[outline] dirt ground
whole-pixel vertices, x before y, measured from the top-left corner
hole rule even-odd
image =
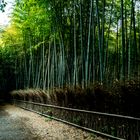
[[[57,121],[55,121],[51,119],[43,117],[39,115],[22,109],[14,106],[12,105],[0,105],[0,140],[102,140],[100,137],[96,137],[96,136],[92,134],[76,128]]]
[[[11,116],[8,111],[5,111],[5,108],[7,108],[7,106],[0,106],[0,140],[35,140],[36,138],[31,134],[29,129],[26,128],[24,124],[21,120],[21,118],[18,118],[18,115],[16,118],[12,117]]]

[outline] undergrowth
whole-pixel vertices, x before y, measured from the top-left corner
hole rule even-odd
[[[44,91],[40,89],[29,89],[12,91],[11,94],[14,99],[20,99],[28,101],[32,101],[50,104],[75,108],[90,110],[98,111],[103,112],[119,114],[134,116],[140,117],[140,113],[139,108],[140,104],[139,99],[140,101],[140,81],[131,80],[123,82],[117,81],[117,80],[113,83],[112,87],[108,87],[102,84],[98,83],[91,85],[86,88],[83,89],[81,86],[77,86],[73,87],[66,86],[62,88],[55,88],[48,91]]]

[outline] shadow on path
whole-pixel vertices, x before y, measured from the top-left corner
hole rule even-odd
[[[21,118],[11,116],[6,110],[5,107],[5,103],[2,101],[0,101],[0,140],[37,140],[37,138],[34,138],[31,134],[29,130],[25,127],[24,123],[21,119]]]

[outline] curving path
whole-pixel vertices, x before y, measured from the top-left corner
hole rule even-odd
[[[12,117],[5,109],[5,107],[2,102],[0,105],[0,140],[35,140],[35,139],[31,134],[29,130],[25,127],[23,121],[22,123],[21,119],[14,117]]]
[[[0,140],[103,140],[103,139],[92,134],[81,130],[71,126],[55,121],[49,118],[42,117],[39,115],[22,109],[14,106],[12,105],[8,105],[0,104]]]

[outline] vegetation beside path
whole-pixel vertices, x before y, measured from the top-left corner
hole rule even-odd
[[[69,87],[69,86],[61,88],[54,88],[50,90],[35,89],[31,89],[17,90],[11,92],[12,98],[21,100],[37,102],[48,104],[52,104],[55,105],[82,109],[87,110],[91,110],[101,112],[102,112],[125,115],[130,116],[139,117],[140,115],[139,107],[140,105],[139,98],[140,100],[140,81],[136,81],[132,80],[130,81],[126,81],[125,84],[118,81],[115,81],[112,87],[110,88],[104,87],[106,86],[99,84],[101,83],[96,83],[96,85],[92,85],[84,89],[83,88],[79,86],[73,87]]]

